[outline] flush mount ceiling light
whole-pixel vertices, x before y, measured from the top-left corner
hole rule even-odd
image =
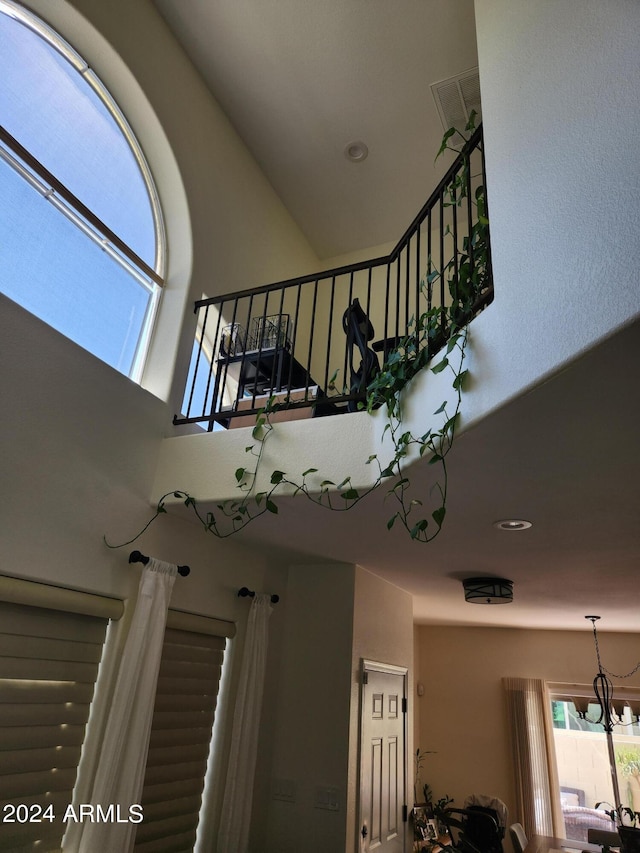
[[[465,600],[470,603],[479,604],[504,604],[512,602],[513,598],[513,582],[504,578],[490,577],[473,577],[462,580],[465,594]]]
[[[361,162],[367,158],[369,152],[367,145],[363,142],[358,140],[349,143],[344,149],[344,153],[347,158],[353,162]]]
[[[519,531],[530,528],[532,527],[532,523],[526,520],[520,519],[506,519],[495,522],[493,526],[500,530],[511,531]]]

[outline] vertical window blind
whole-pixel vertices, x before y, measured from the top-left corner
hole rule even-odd
[[[17,580],[11,588],[10,601],[0,601],[0,805],[2,820],[0,827],[0,849],[20,853],[59,850],[65,826],[63,820],[66,808],[70,804],[109,618],[105,616],[20,604],[21,593],[30,584]],[[53,598],[60,598],[53,607],[65,605],[64,591],[54,591]],[[75,610],[83,595],[71,592],[70,596]],[[40,601],[48,587],[34,583]],[[122,603],[112,601],[115,617],[120,615]],[[97,596],[86,596],[87,601],[100,600]],[[0,583],[0,599],[4,589]]]
[[[164,853],[170,851],[192,851],[195,841],[213,725],[226,639],[234,634],[235,626],[231,623],[170,611],[165,635],[157,689],[142,800],[144,818],[137,828],[135,847],[136,853]]]

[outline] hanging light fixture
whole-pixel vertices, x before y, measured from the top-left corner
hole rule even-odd
[[[513,582],[504,578],[490,577],[473,577],[462,580],[465,596],[465,600],[470,603],[490,605],[510,603],[513,599]]]
[[[606,733],[611,734],[615,725],[627,725],[623,718],[625,706],[629,705],[632,712],[633,721],[638,723],[637,706],[634,702],[634,708],[624,700],[618,700],[614,698],[614,688],[609,676],[622,679],[628,678],[640,669],[640,663],[630,672],[625,675],[612,674],[602,665],[599,647],[596,625],[601,616],[589,615],[584,617],[591,621],[594,638],[598,670],[593,682],[594,694],[600,710],[597,720],[590,719],[587,715],[589,701],[573,699],[579,718],[596,725],[602,725]]]
[[[591,620],[595,646],[598,670],[593,682],[593,687],[596,700],[599,707],[599,715],[597,720],[592,720],[587,715],[589,700],[574,698],[574,704],[579,717],[590,723],[603,726],[606,736],[612,785],[615,803],[621,802],[618,778],[616,768],[616,760],[613,741],[613,730],[615,725],[625,725],[629,722],[623,720],[624,709],[625,705],[629,705],[631,709],[633,722],[638,722],[638,708],[636,703],[631,704],[624,700],[617,700],[614,696],[614,691],[610,676],[621,679],[629,678],[640,669],[640,662],[635,666],[633,670],[623,676],[611,672],[604,667],[601,660],[596,625],[601,616],[589,615],[584,618]]]

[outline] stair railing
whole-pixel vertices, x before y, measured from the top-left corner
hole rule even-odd
[[[399,339],[410,333],[414,319],[430,309],[450,306],[453,300],[465,301],[467,322],[493,300],[488,226],[483,228],[483,268],[472,300],[456,291],[463,267],[475,264],[473,234],[477,235],[479,222],[487,222],[482,130],[479,126],[389,255],[279,282],[196,301],[197,324],[196,333],[181,415],[174,417],[174,424],[203,424],[211,431],[216,423],[226,427],[254,425],[256,415],[273,396],[280,410],[274,419],[326,415],[357,409],[367,396],[361,383],[353,382],[358,359],[347,345],[346,311],[357,299],[373,330],[367,345],[375,352],[380,366]]]

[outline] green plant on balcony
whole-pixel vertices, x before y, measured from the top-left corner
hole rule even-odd
[[[431,306],[431,292],[436,284],[445,285],[449,296],[447,304],[429,309],[410,323],[407,333],[387,356],[381,370],[368,385],[366,401],[361,407],[371,413],[382,407],[388,419],[383,432],[383,442],[388,434],[391,442],[390,454],[383,460],[375,453],[365,461],[377,472],[367,488],[355,488],[349,474],[339,481],[322,477],[317,467],[310,467],[297,476],[281,470],[272,470],[267,488],[257,490],[266,444],[275,427],[271,422],[271,414],[287,405],[272,398],[258,414],[252,433],[252,442],[245,449],[249,461],[234,471],[240,498],[219,503],[213,511],[202,512],[195,497],[185,491],[173,490],[160,498],[153,516],[141,531],[128,541],[111,547],[122,547],[136,541],[156,518],[167,511],[166,504],[169,499],[178,499],[191,509],[205,530],[221,538],[232,536],[261,514],[278,512],[277,494],[302,495],[324,509],[347,512],[384,484],[394,509],[387,522],[388,529],[399,523],[415,541],[428,542],[440,533],[446,514],[448,480],[447,457],[452,447],[460,415],[463,387],[468,374],[464,362],[468,336],[467,325],[490,284],[490,256],[487,213],[484,185],[474,189],[475,221],[462,241],[462,251],[453,245],[451,260],[438,270],[429,257],[426,275],[421,285]],[[405,388],[427,367],[433,374],[450,373],[453,402],[445,400],[431,415],[435,420],[416,435],[404,425],[403,408]],[[430,509],[425,509],[423,496],[415,496],[407,464],[424,457],[438,471],[429,490]],[[472,183],[469,160],[448,186],[445,205],[460,206],[469,194]],[[454,129],[445,134],[438,156],[448,149]],[[472,132],[475,121],[473,114],[465,131]]]

